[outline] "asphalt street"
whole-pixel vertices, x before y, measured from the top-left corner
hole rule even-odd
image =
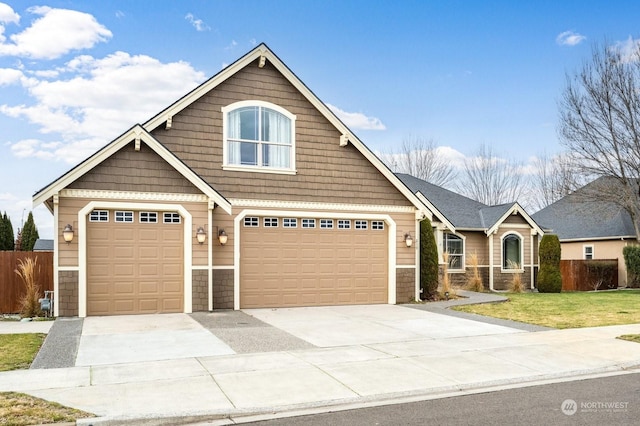
[[[249,423],[256,426],[272,426],[377,425],[540,425],[632,425],[640,423],[640,372],[606,377],[503,390],[499,391],[409,403],[382,406]]]

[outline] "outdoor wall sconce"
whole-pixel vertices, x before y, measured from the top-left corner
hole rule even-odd
[[[72,241],[74,237],[74,233],[72,225],[68,224],[67,224],[63,230],[62,233],[64,241],[68,244]]]
[[[406,235],[405,233],[404,240],[407,247],[412,247],[413,243],[413,239],[409,233],[407,233]]]
[[[205,242],[206,238],[206,233],[203,227],[201,226],[197,228],[196,237],[199,244],[203,244]]]
[[[220,245],[224,246],[227,243],[228,237],[224,229],[220,229],[218,233],[218,240],[219,238]]]

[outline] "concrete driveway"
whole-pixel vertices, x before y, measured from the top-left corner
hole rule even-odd
[[[353,306],[311,307],[274,309],[252,309],[241,312],[182,314],[88,317],[84,319],[74,366],[89,366],[229,355],[238,353],[261,352],[389,343],[419,340],[524,333],[520,330],[393,305],[359,305]],[[262,341],[262,345],[256,346],[254,341]]]
[[[106,317],[86,317],[84,321],[75,366],[85,366],[178,359],[208,356],[215,356],[236,354],[230,347],[186,314],[164,314],[158,315],[114,316]]]
[[[395,305],[357,305],[355,306],[340,306],[262,309],[252,309],[243,311],[262,321],[287,332],[318,347],[328,347],[387,343],[427,339],[441,339],[476,336],[522,333],[522,330],[423,311]]]

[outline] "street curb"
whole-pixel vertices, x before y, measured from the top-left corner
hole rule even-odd
[[[525,380],[521,378],[490,381],[434,388],[427,390],[400,392],[338,400],[318,401],[318,402],[271,407],[250,408],[219,411],[186,416],[146,417],[100,417],[76,420],[78,426],[108,426],[125,424],[137,426],[184,425],[206,424],[211,425],[226,425],[262,421],[266,420],[364,408],[446,398],[508,389],[541,385],[625,374],[640,373],[640,362],[635,361],[602,368],[533,376]]]

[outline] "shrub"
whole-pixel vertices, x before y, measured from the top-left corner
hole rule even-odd
[[[585,262],[585,264],[589,285],[596,291],[600,289],[614,288],[617,287],[617,282],[613,282],[617,271],[617,261],[595,260],[590,260]]]
[[[540,267],[537,278],[537,287],[539,292],[544,293],[559,293],[562,289],[562,278],[560,270],[560,264],[561,252],[560,243],[557,235],[546,234],[542,238],[539,249]]]
[[[433,299],[437,293],[438,281],[438,252],[431,222],[427,217],[420,224],[420,284],[422,292],[422,298],[425,300]]]
[[[484,292],[484,286],[478,269],[479,261],[477,254],[478,253],[474,253],[469,256],[469,262],[471,266],[472,274],[468,279],[467,284],[467,289],[471,291],[480,292]]]
[[[41,314],[39,299],[40,297],[40,289],[36,282],[36,277],[40,270],[39,266],[37,264],[37,258],[27,258],[25,262],[20,258],[18,268],[14,271],[22,280],[25,286],[25,293],[20,302],[21,309],[20,313],[22,318],[30,318],[38,316]]]
[[[627,285],[630,287],[640,287],[640,246],[636,245],[631,245],[623,248],[623,255],[625,263],[627,269],[628,281]]]

